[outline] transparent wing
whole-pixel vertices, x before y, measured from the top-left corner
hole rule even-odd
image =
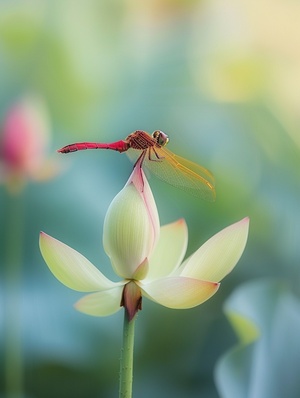
[[[144,159],[143,165],[153,173],[156,177],[199,198],[209,201],[214,201],[215,199],[214,177],[207,169],[197,164],[174,154],[165,148],[154,147],[148,149]],[[130,159],[134,161],[141,155],[141,151],[129,150],[127,153]]]

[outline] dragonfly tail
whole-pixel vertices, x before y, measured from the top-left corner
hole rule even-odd
[[[108,149],[117,151],[121,153],[126,151],[130,148],[127,142],[123,140],[122,140],[112,143],[92,143],[88,142],[76,143],[65,146],[56,151],[62,153],[69,153],[78,151],[82,150],[93,149]]]

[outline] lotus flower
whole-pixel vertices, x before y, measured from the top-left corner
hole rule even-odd
[[[90,293],[79,300],[75,305],[76,309],[87,314],[97,316],[106,316],[117,312],[124,305],[130,321],[141,307],[142,297],[145,297],[163,306],[175,309],[185,309],[194,307],[203,303],[217,292],[221,281],[235,266],[243,253],[248,235],[249,219],[245,218],[224,229],[212,237],[188,258],[184,262],[188,239],[186,222],[182,219],[160,228],[157,208],[150,188],[142,169],[137,165],[125,186],[112,202],[108,210],[104,223],[103,239],[104,249],[110,259],[113,269],[121,280],[116,283],[110,280],[85,257],[65,244],[42,232],[40,236],[40,249],[46,263],[56,278],[66,286],[77,291]]]
[[[10,107],[7,112],[1,125],[0,146],[0,181],[5,181],[11,191],[17,191],[28,180],[41,180],[46,179],[56,174],[57,168],[51,160],[46,157],[46,153],[50,138],[49,118],[44,103],[36,97],[28,97],[23,98]]]

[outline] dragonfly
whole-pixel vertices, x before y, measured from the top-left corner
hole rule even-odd
[[[107,149],[117,151],[121,153],[125,152],[134,163],[134,167],[139,164],[140,168],[144,166],[153,174],[160,179],[199,198],[209,201],[214,201],[216,196],[215,192],[214,179],[213,174],[203,167],[195,163],[176,155],[166,148],[169,141],[168,135],[159,130],[154,131],[151,135],[145,131],[141,130],[137,130],[128,135],[125,139],[110,143],[83,142],[66,145],[57,151],[64,154],[89,149]]]

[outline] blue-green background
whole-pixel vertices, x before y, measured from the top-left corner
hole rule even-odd
[[[115,397],[118,393],[118,373],[122,331],[122,312],[108,318],[92,318],[76,312],[71,306],[82,295],[69,290],[55,280],[45,265],[38,248],[38,233],[42,230],[82,252],[109,277],[115,278],[102,247],[102,229],[104,217],[110,202],[126,182],[132,168],[127,156],[108,151],[88,151],[65,156],[54,153],[57,148],[75,141],[112,141],[124,138],[136,129],[165,131],[170,137],[169,149],[212,170],[216,180],[217,199],[214,204],[202,202],[159,181],[154,177],[149,180],[155,197],[162,225],[185,217],[189,231],[188,255],[216,232],[246,216],[250,217],[250,232],[246,249],[237,267],[223,282],[217,295],[203,305],[192,310],[176,311],[160,307],[145,300],[137,321],[134,370],[134,397],[197,397],[214,398],[220,396],[214,381],[214,370],[218,359],[237,343],[237,338],[223,310],[224,301],[237,287],[250,281],[255,283],[272,278],[282,281],[295,300],[299,298],[300,264],[300,116],[300,64],[299,27],[300,7],[293,1],[278,1],[273,9],[267,0],[238,2],[163,0],[15,1],[0,1],[0,121],[14,101],[34,91],[46,101],[51,119],[52,142],[49,151],[62,170],[56,178],[42,183],[29,182],[18,199],[21,210],[22,254],[21,326],[24,368],[24,396],[37,398],[58,397]],[[11,199],[4,184],[0,188],[0,265],[4,268]],[[1,292],[0,321],[0,396],[5,397],[3,376],[4,328],[4,298]],[[299,362],[299,355],[283,361],[278,360],[279,367],[293,369]],[[287,342],[284,334],[278,340],[283,350],[286,343],[299,344],[299,336],[296,332]],[[300,386],[296,383],[287,397],[298,397]],[[1,271],[0,289],[5,285],[5,272]]]

